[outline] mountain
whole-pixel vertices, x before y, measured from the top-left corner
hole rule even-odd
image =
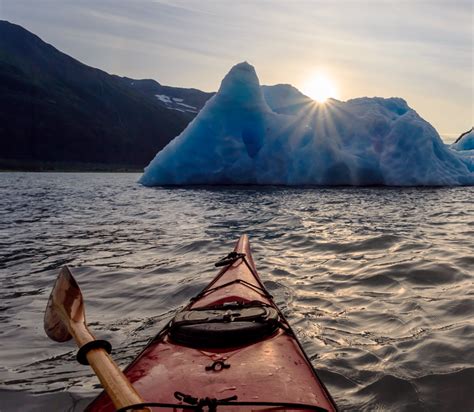
[[[182,131],[213,94],[197,90],[164,86],[153,80],[136,80],[109,74],[101,70],[88,66],[61,52],[20,26],[0,20],[0,168],[111,168],[141,168],[149,162],[157,152]]]

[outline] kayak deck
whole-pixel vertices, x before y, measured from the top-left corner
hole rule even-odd
[[[167,410],[190,410],[193,402],[209,408],[217,407],[218,411],[291,410],[317,410],[337,411],[335,403],[320,380],[285,319],[274,303],[258,277],[249,247],[248,238],[244,235],[239,240],[231,257],[215,279],[178,314],[173,321],[158,334],[124,372],[146,403],[168,404]],[[88,407],[87,411],[111,411],[115,410],[107,394],[103,391]],[[206,346],[202,338],[213,333],[223,335],[224,344]],[[268,317],[277,312],[278,322],[272,329],[265,326],[270,320],[257,317],[264,311]],[[173,328],[181,328],[187,334],[179,344],[172,334]],[[239,331],[240,324],[252,327],[259,323],[265,327],[259,326],[252,332]],[[254,316],[254,322],[246,322],[245,315]],[[200,319],[208,317],[207,321],[195,321],[186,319]],[[163,411],[163,406],[149,409]],[[238,328],[229,334],[228,328]],[[195,404],[193,410],[200,410]]]

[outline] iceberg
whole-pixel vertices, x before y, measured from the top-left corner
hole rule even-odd
[[[464,133],[457,139],[455,143],[451,145],[452,148],[459,151],[472,150],[474,150],[474,127],[468,131]]]
[[[331,99],[324,103],[317,103],[289,85],[261,86],[254,68],[247,61],[234,66],[223,80],[219,89],[184,131],[159,152],[146,168],[139,182],[147,186],[163,185],[220,184],[331,185],[382,185],[405,186],[428,185],[474,185],[474,154],[464,154],[444,144],[435,129],[400,98],[356,98],[345,102]]]

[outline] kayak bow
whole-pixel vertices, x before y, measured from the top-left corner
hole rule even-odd
[[[216,278],[181,311],[170,322],[123,372],[143,399],[144,403],[136,405],[136,410],[146,406],[156,411],[165,409],[172,410],[249,411],[260,410],[337,411],[336,405],[312,366],[292,330],[258,276],[251,254],[247,235],[242,235],[233,251],[215,266],[223,266]],[[111,411],[116,410],[106,392],[102,392],[89,406],[87,411]],[[134,410],[130,407],[120,411]]]

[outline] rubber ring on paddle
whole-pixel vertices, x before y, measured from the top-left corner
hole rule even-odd
[[[92,349],[103,348],[109,355],[112,350],[112,346],[109,341],[103,340],[95,340],[87,343],[80,348],[77,353],[76,358],[79,363],[83,365],[89,365],[86,354]]]

